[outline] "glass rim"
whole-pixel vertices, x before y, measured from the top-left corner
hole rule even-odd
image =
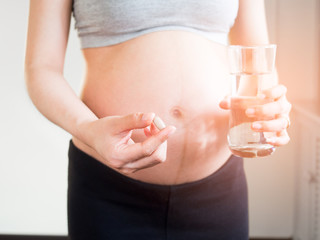
[[[228,48],[241,49],[251,49],[266,48],[277,48],[277,45],[275,44],[258,44],[256,45],[229,45]]]

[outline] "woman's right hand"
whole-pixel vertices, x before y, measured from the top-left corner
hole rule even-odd
[[[82,130],[85,134],[86,143],[98,153],[102,158],[104,164],[120,171],[126,174],[135,172],[142,169],[151,167],[165,161],[166,159],[167,145],[166,140],[175,132],[176,128],[172,126],[168,126],[161,130],[160,130],[154,126],[153,121],[155,117],[155,113],[136,113],[124,116],[108,116],[86,124],[82,126]],[[131,136],[134,129],[143,129],[147,138],[142,142],[135,143],[132,139]]]

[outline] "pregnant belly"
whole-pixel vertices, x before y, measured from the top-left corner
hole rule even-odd
[[[168,149],[166,162],[130,175],[130,177],[144,181],[160,184],[175,184],[197,180],[209,175],[221,167],[230,155],[226,142],[226,138],[228,123],[228,112],[219,108],[219,102],[228,92],[228,72],[226,67],[225,50],[223,46],[212,43],[207,40],[189,33],[173,32],[160,32],[146,35],[112,47],[84,51],[88,66],[88,70],[81,97],[85,104],[99,117],[114,115],[124,115],[136,112],[153,112],[162,118],[167,125],[174,125],[178,130],[168,139]],[[142,130],[134,130],[133,140],[137,142],[145,140],[145,136]],[[75,144],[84,151],[93,155],[95,154],[83,144],[75,140]],[[97,54],[104,56],[102,60],[96,58]]]

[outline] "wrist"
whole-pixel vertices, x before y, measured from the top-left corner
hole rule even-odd
[[[93,117],[91,118],[78,120],[75,125],[75,132],[74,136],[87,145],[91,147],[92,147],[95,134],[94,133],[93,126],[92,126],[94,122],[98,120],[98,118],[97,117]]]

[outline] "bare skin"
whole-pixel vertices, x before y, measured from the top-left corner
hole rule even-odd
[[[175,126],[177,130],[168,141],[167,158],[165,162],[151,168],[135,172],[129,176],[145,181],[168,184],[185,182],[203,178],[216,170],[227,160],[230,155],[226,142],[228,112],[219,108],[219,101],[228,93],[228,69],[226,68],[225,47],[214,43],[190,33],[184,32],[169,31],[149,34],[115,46],[96,49],[87,49],[83,51],[88,67],[84,86],[81,97],[83,101],[99,118],[116,115],[124,115],[133,112],[152,112],[161,117],[166,124]],[[98,159],[98,155],[78,139],[73,139],[76,146]],[[147,138],[142,130],[135,130],[132,138],[134,142],[142,142]]]
[[[30,96],[36,106],[47,118],[73,135],[73,142],[80,149],[113,169],[138,180],[160,184],[176,184],[199,180],[217,171],[227,160],[231,154],[227,146],[226,138],[228,123],[228,112],[221,108],[228,109],[228,101],[221,101],[228,93],[228,72],[225,52],[226,47],[189,32],[177,31],[165,31],[148,34],[113,46],[84,49],[83,53],[87,66],[85,81],[80,98],[75,95],[63,77],[63,65],[70,20],[71,1],[59,0],[54,3],[46,0],[31,0],[28,40],[26,60],[26,80]],[[251,0],[241,0],[240,4],[239,15],[230,35],[232,44],[263,44],[268,42],[264,16],[255,14],[263,11],[263,1]],[[257,106],[256,114],[270,114],[278,117],[268,122],[260,123],[270,131],[278,131],[278,138],[272,142],[276,145],[284,145],[290,140],[286,132],[287,120],[280,114],[288,114],[291,106],[285,98],[285,89],[280,85],[268,90],[265,94],[274,99],[273,105]],[[168,126],[160,131],[151,123],[157,114]],[[246,33],[246,29],[250,26],[252,31]],[[246,8],[249,3],[256,7]]]

